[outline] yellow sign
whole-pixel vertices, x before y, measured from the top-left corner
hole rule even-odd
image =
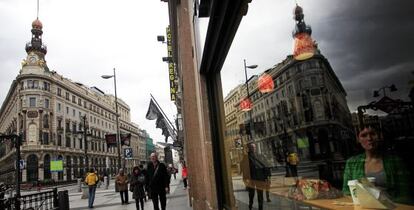
[[[166,28],[167,40],[167,53],[169,58],[171,58],[168,62],[169,75],[170,87],[170,92],[171,100],[174,101],[176,100],[176,91],[177,93],[175,82],[175,66],[173,61],[172,60],[173,56],[172,41],[172,36],[170,27],[169,26]]]

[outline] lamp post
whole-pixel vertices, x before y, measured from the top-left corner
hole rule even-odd
[[[250,99],[250,95],[248,81],[247,72],[247,68],[252,69],[254,69],[258,67],[258,65],[246,65],[246,61],[244,58],[244,64],[245,78],[246,82],[245,82],[247,93],[247,98]],[[249,133],[250,141],[254,140],[253,139],[252,134],[253,127],[252,124],[252,114],[250,109],[249,112],[249,128],[250,132]]]
[[[379,96],[379,92],[382,90],[383,91],[383,95],[385,98],[386,94],[386,91],[384,90],[389,89],[391,93],[392,92],[398,91],[397,90],[397,89],[395,85],[393,84],[389,86],[386,86],[379,88],[381,89],[375,90],[373,95],[374,97],[378,97]]]
[[[113,70],[113,75],[104,75],[100,76],[104,79],[107,79],[114,78],[115,99],[116,117],[116,137],[117,141],[118,159],[118,170],[121,169],[121,144],[120,140],[119,123],[118,105],[117,95],[116,80],[116,76],[115,67]]]

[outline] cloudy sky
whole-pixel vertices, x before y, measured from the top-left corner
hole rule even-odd
[[[149,104],[150,92],[154,95],[170,119],[174,118],[175,108],[169,99],[169,89],[167,64],[161,61],[161,57],[166,56],[166,46],[156,41],[156,35],[165,34],[165,29],[168,24],[167,4],[158,0],[143,1],[133,0],[117,1],[113,0],[40,0],[40,13],[39,18],[43,24],[43,41],[48,47],[47,61],[49,68],[73,80],[89,86],[96,86],[108,93],[113,93],[113,81],[100,79],[101,74],[111,74],[114,66],[117,70],[118,88],[118,96],[130,105],[132,120],[148,131],[156,141],[162,141],[161,130],[155,128],[155,122],[146,120],[145,115]],[[410,0],[297,0],[304,9],[306,23],[312,26],[313,32],[312,36],[318,43],[323,55],[329,59],[331,65],[347,91],[350,110],[354,111],[358,105],[365,104],[373,100],[372,91],[380,87],[394,83],[399,90],[391,97],[406,97],[410,87],[408,80],[414,80],[414,30],[414,2]],[[294,25],[293,16],[294,0],[254,0],[249,5],[249,9],[240,26],[222,71],[224,95],[233,87],[244,81],[243,59],[247,60],[248,64],[256,64],[260,67],[248,73],[257,74],[282,61],[292,50],[293,41],[291,36]],[[30,41],[31,22],[36,18],[36,0],[0,0],[0,102],[4,100],[12,81],[18,75],[21,60],[27,56],[24,47],[26,42]]]
[[[400,91],[392,93],[392,97],[407,97],[410,86],[407,81],[414,80],[414,50],[414,1],[410,0],[297,0],[304,10],[305,22],[313,28],[312,38],[316,40],[323,55],[328,58],[332,67],[348,93],[348,103],[351,111],[355,111],[358,105],[366,104],[376,99],[372,97],[372,91],[381,87],[394,83]],[[250,4],[248,14],[243,19],[222,71],[224,87],[226,93],[237,84],[244,81],[243,59],[246,59],[248,64],[256,64],[260,67],[250,71],[250,75],[260,73],[285,59],[287,55],[292,53],[293,41],[291,34],[294,27],[293,12],[295,1],[291,0],[255,0]]]

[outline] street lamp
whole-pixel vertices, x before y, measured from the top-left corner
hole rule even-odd
[[[116,115],[116,138],[117,142],[118,158],[118,170],[121,169],[121,144],[120,140],[119,123],[118,105],[117,94],[116,79],[116,75],[115,68],[113,68],[113,75],[104,75],[100,76],[104,79],[107,79],[114,78],[115,99]]]
[[[86,113],[84,116],[80,116],[80,117],[83,122],[83,131],[80,130],[76,133],[78,134],[78,138],[81,139],[83,138],[84,142],[84,147],[85,165],[85,173],[87,173],[88,172],[89,162],[87,151],[88,149],[88,144],[87,137],[91,135],[92,134],[88,133],[87,118]]]
[[[247,68],[252,69],[254,69],[258,67],[258,65],[246,65],[246,61],[244,58],[244,64],[245,78],[246,82],[245,82],[247,93],[247,99],[250,99],[250,95],[248,81],[247,72]],[[252,135],[252,127],[253,129],[252,122],[252,115],[251,110],[252,109],[248,110],[249,114],[249,127],[248,129],[250,130],[249,134],[250,140],[251,142],[253,138]]]
[[[386,91],[384,90],[388,88],[391,91],[389,92],[393,92],[397,91],[397,89],[395,85],[393,84],[389,86],[380,87],[382,88],[379,89],[374,91],[373,95],[374,97],[378,97],[379,95],[379,91],[381,91],[382,89],[384,97],[386,96]]]

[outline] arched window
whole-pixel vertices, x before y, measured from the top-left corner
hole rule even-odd
[[[78,159],[77,157],[73,157],[73,165],[72,163],[73,169],[73,173],[75,178],[79,178],[78,167]]]
[[[33,143],[38,141],[39,136],[38,135],[38,126],[37,128],[36,124],[30,124],[28,128],[28,141],[29,143],[33,142]]]
[[[27,157],[27,181],[30,182],[38,181],[38,159],[36,155],[34,154],[32,154]]]
[[[57,144],[58,146],[62,146],[62,135],[59,134],[58,137]]]
[[[85,171],[84,166],[85,168],[84,163],[84,158],[83,157],[79,157],[79,164],[80,172],[80,176],[84,176],[85,175]]]
[[[51,179],[50,164],[50,155],[48,154],[47,153],[44,157],[43,166],[44,164],[44,180],[49,179]]]

